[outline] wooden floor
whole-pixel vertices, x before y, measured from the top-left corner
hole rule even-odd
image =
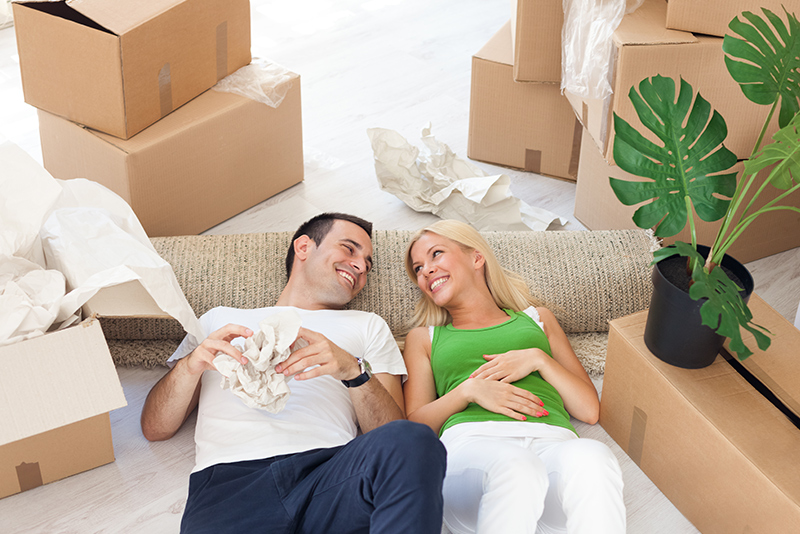
[[[383,127],[397,130],[414,144],[419,145],[419,131],[430,121],[435,135],[461,156],[466,156],[471,57],[509,18],[509,0],[310,0],[281,1],[251,0],[253,54],[279,62],[302,76],[303,117],[306,181],[213,228],[207,233],[222,234],[290,230],[317,212],[334,210],[352,212],[374,221],[376,229],[415,229],[436,217],[414,212],[395,197],[378,189],[366,128]],[[116,462],[0,501],[0,533],[176,533],[194,460],[193,419],[170,442],[148,443],[141,435],[138,420],[144,396],[166,369],[118,369],[129,406],[111,413]],[[623,465],[630,534],[677,534],[697,532],[599,426],[577,425],[580,434],[609,443]],[[0,133],[41,161],[35,109],[23,103],[13,27],[0,31]],[[756,291],[789,320],[793,322],[800,297],[800,248],[748,264],[757,282]],[[477,163],[489,173],[508,173],[514,194],[529,204],[550,210],[570,221],[563,230],[585,230],[573,217],[575,185],[569,182]],[[231,190],[232,196],[248,192]]]

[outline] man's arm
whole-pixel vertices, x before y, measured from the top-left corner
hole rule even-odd
[[[308,341],[309,345],[292,353],[290,357],[276,367],[276,371],[288,376],[293,375],[295,380],[305,380],[325,375],[329,375],[338,380],[352,380],[362,373],[355,357],[342,349],[321,334],[301,327],[298,336]],[[359,425],[364,433],[385,423],[404,418],[402,389],[399,376],[379,372],[361,386],[348,389],[354,405]],[[304,369],[315,365],[319,366],[304,372]]]
[[[229,342],[238,337],[248,337],[254,334],[251,330],[238,325],[228,325],[210,334],[192,353],[178,361],[176,365],[152,388],[145,402],[141,417],[141,426],[144,436],[151,441],[157,441],[169,439],[178,431],[198,403],[202,375],[204,371],[214,369],[213,360],[219,352],[224,352],[243,364],[248,360]]]

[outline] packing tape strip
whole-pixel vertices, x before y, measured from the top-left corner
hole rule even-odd
[[[645,437],[647,420],[647,414],[637,406],[634,407],[631,424],[631,428],[627,453],[628,455],[637,465],[641,467],[641,461],[643,453],[643,445]]]
[[[227,61],[228,57],[227,46],[227,21],[225,21],[216,26],[216,52],[217,82],[228,75],[228,68]]]
[[[577,179],[581,148],[581,144],[583,132],[583,126],[576,116],[575,121],[573,135],[573,140],[571,156],[568,171],[568,175],[573,178]]]
[[[17,477],[20,488],[20,491],[26,491],[43,485],[43,480],[41,474],[39,462],[29,463],[22,462],[21,464],[16,466]]]
[[[166,62],[162,67],[158,75],[159,94],[160,104],[160,110],[162,118],[168,114],[173,110],[171,83],[171,72],[170,63]]]
[[[541,164],[542,154],[540,150],[525,149],[525,162],[524,171],[531,172],[539,174],[541,170]]]

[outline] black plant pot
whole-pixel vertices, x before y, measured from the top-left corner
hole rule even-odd
[[[654,267],[652,276],[654,289],[645,329],[644,340],[648,349],[662,361],[681,368],[696,369],[705,367],[713,363],[726,338],[717,334],[710,328],[702,324],[700,308],[706,300],[694,301],[686,291],[666,278],[660,267],[668,259],[660,262]],[[745,288],[740,293],[746,304],[754,287],[753,279],[748,270],[739,262],[726,254],[720,264],[740,280],[739,286]],[[698,246],[699,253],[706,258],[710,247]],[[681,257],[680,261],[686,262],[686,258]],[[691,276],[687,272],[686,279]]]

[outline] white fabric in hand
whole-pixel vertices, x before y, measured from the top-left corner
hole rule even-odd
[[[267,317],[259,323],[260,330],[250,337],[245,339],[243,354],[249,361],[243,366],[233,358],[220,352],[213,361],[214,365],[223,376],[221,388],[229,389],[249,407],[263,409],[272,413],[279,413],[285,406],[290,392],[285,375],[275,372],[275,366],[287,359],[292,351],[308,345],[306,341],[301,339],[291,346],[297,337],[301,322],[299,314],[292,309]]]

